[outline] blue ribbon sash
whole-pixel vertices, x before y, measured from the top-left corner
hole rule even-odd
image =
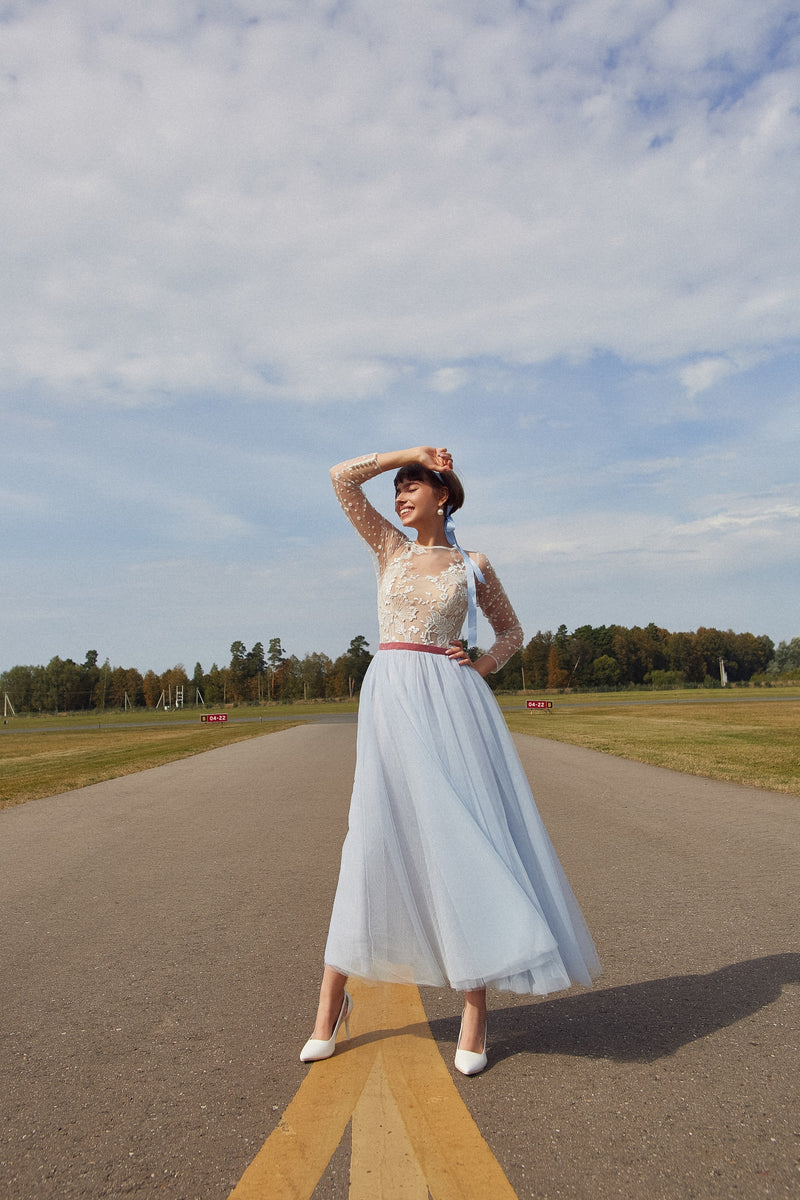
[[[446,508],[445,533],[448,543],[460,552],[465,564],[467,581],[468,617],[468,648],[477,648],[477,609],[476,580],[481,583],[485,582],[482,572],[459,544],[456,538],[453,519],[449,509]]]

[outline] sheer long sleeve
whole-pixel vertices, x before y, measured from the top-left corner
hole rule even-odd
[[[448,547],[421,547],[376,510],[364,494],[361,484],[381,473],[376,454],[338,463],[330,472],[335,493],[346,516],[372,552],[378,577],[378,604],[381,642],[421,642],[445,647],[460,636],[467,609],[467,589],[465,567],[459,551]],[[522,629],[511,605],[494,571],[485,556],[475,553],[474,558],[483,573],[485,582],[477,585],[477,599],[494,632],[495,640],[488,654],[496,661],[498,671],[522,645]]]
[[[481,553],[474,556],[484,576],[484,584],[477,583],[477,600],[482,611],[487,618],[495,635],[495,641],[487,652],[497,663],[496,669],[500,670],[517,650],[521,649],[523,642],[523,631],[515,612],[497,576],[488,560]]]
[[[368,500],[361,487],[363,483],[381,473],[376,454],[341,462],[333,467],[330,472],[335,493],[345,515],[376,556],[381,570],[394,551],[408,540],[407,536],[380,514]]]

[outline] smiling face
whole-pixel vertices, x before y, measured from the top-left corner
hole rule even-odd
[[[442,505],[448,494],[446,488],[434,489],[431,485],[419,480],[407,479],[400,482],[396,488],[395,510],[404,527],[418,529],[422,526],[427,526],[441,519],[437,511]]]

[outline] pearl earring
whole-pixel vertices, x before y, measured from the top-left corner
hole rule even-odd
[[[444,511],[440,506],[437,510],[437,514],[438,516],[442,516],[444,515]]]

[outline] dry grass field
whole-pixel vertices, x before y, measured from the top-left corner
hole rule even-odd
[[[737,699],[689,700],[682,698],[655,703],[605,700],[594,705],[584,697],[553,697],[552,712],[505,711],[511,730],[566,742],[622,757],[698,775],[800,795],[800,698],[741,700]]]
[[[765,693],[741,699],[741,693],[660,693],[652,697],[639,693],[552,696],[552,712],[526,712],[522,696],[502,696],[500,701],[512,731],[553,739],[680,771],[800,795],[800,689],[781,689],[780,695]],[[208,725],[189,714],[104,715],[100,725],[96,714],[13,719],[0,732],[0,808],[129,774],[233,742],[289,728],[312,714],[356,712],[356,702],[334,702],[236,710],[227,724]]]
[[[74,719],[74,729],[64,731],[42,722],[37,726],[28,721],[4,730],[0,736],[0,808],[78,788],[136,772],[248,738],[264,735],[291,727],[298,722],[288,720],[284,722],[201,725],[178,724],[148,725],[143,728],[97,727],[96,716],[92,722],[86,719]]]

